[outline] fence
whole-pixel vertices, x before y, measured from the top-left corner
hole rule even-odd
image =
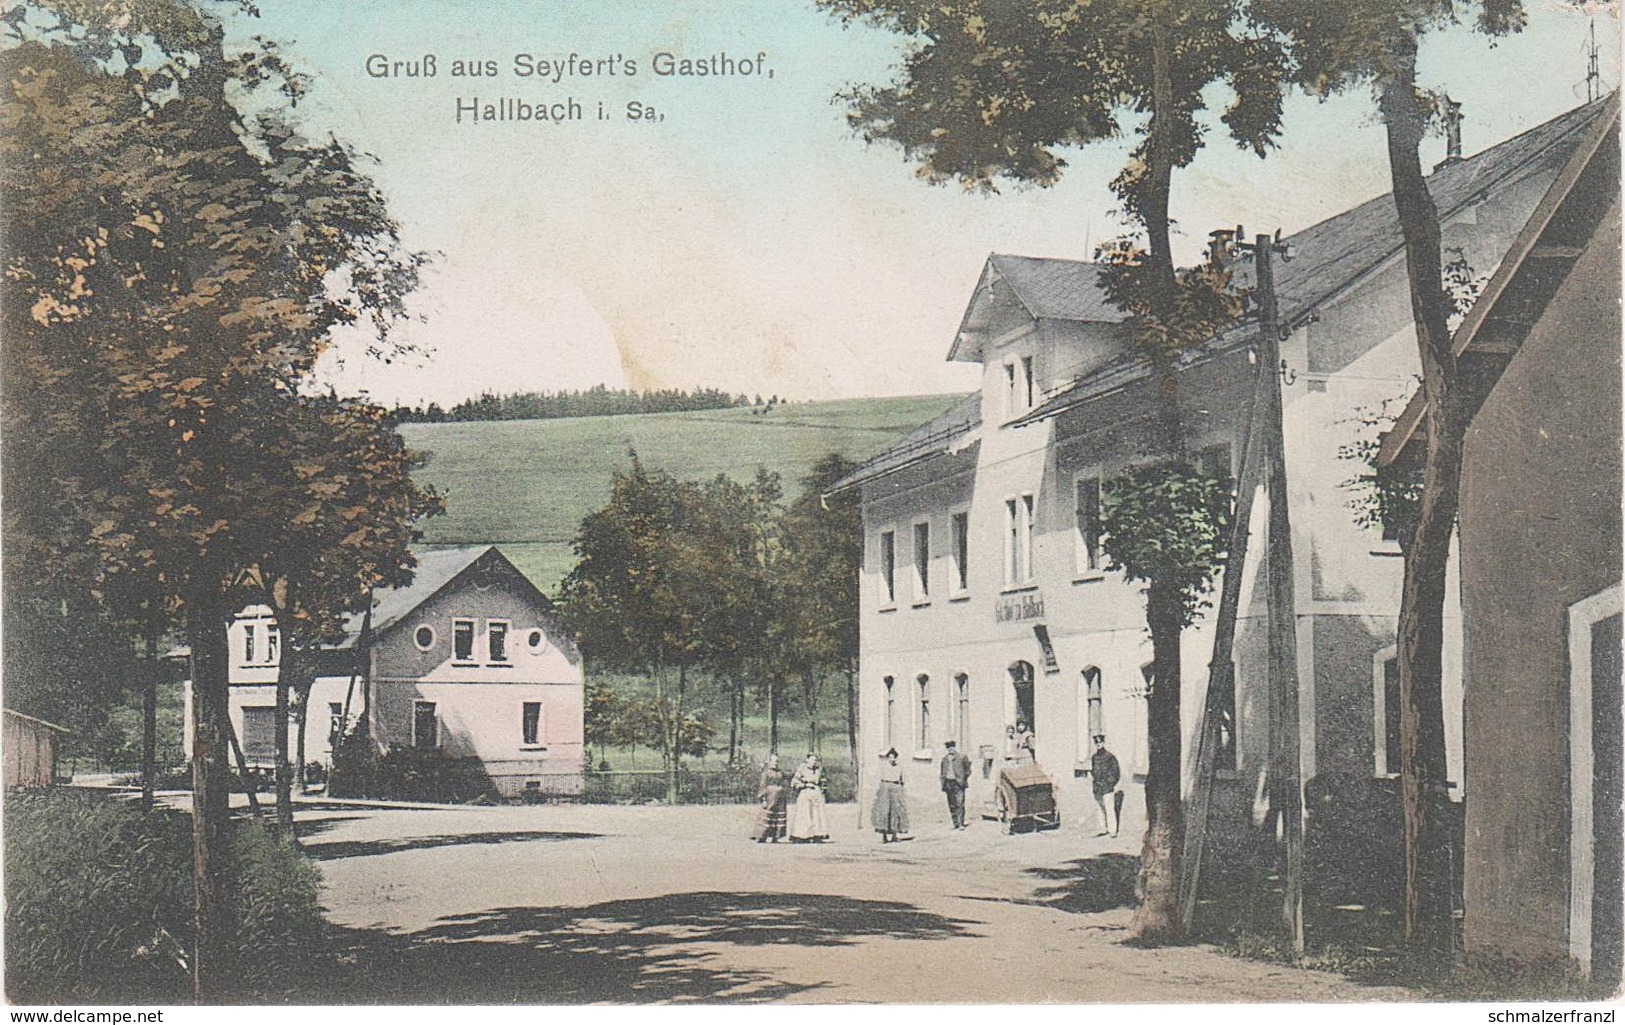
[[[716,769],[699,770],[682,767],[678,774],[678,804],[748,804],[756,802],[761,768],[753,764]],[[583,803],[608,804],[664,803],[667,797],[668,776],[665,769],[592,771],[585,774],[582,792],[578,799]],[[844,765],[825,765],[827,800],[838,802],[853,800],[854,783],[850,769]]]

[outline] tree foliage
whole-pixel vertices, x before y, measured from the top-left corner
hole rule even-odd
[[[1172,464],[1157,463],[1134,467],[1111,479],[1102,490],[1102,547],[1111,560],[1129,579],[1155,583],[1177,596],[1181,627],[1192,624],[1227,552],[1232,512],[1228,483],[1183,460]]]
[[[381,414],[364,403],[301,396],[307,375],[340,327],[366,326],[381,349],[425,258],[404,250],[381,194],[347,146],[304,138],[294,108],[304,83],[269,42],[226,49],[223,16],[252,16],[252,5],[203,5],[180,0],[27,0],[7,7],[0,64],[0,239],[5,255],[0,327],[6,339],[0,431],[4,470],[4,575],[8,596],[20,589],[95,601],[115,620],[183,617],[193,654],[195,707],[202,738],[226,731],[224,620],[256,592],[271,560],[327,552],[337,529],[350,592],[402,577],[410,569],[410,519],[434,506],[404,475],[410,461]],[[194,957],[200,996],[208,996],[226,908],[215,881],[225,850],[224,744],[205,742],[196,747],[198,948]]]

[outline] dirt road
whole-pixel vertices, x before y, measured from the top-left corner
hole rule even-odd
[[[1097,837],[1082,823],[1049,833],[1006,837],[995,824],[978,822],[956,834],[942,822],[924,821],[912,841],[887,845],[859,825],[856,807],[832,806],[833,839],[820,845],[757,845],[746,839],[754,809],[734,807],[540,807],[440,810],[333,809],[301,812],[301,833],[324,875],[324,901],[346,944],[346,971],[317,1002],[474,1003],[779,1001],[936,1003],[1321,1001],[1406,999],[1403,991],[1362,986],[1334,976],[1240,960],[1201,946],[1145,951],[1119,944],[1131,917],[1135,841]]]

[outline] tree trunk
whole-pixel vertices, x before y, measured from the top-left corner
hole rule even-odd
[[[668,804],[675,805],[679,802],[679,775],[681,754],[683,702],[686,686],[686,663],[679,663],[676,698],[671,706],[669,723],[667,727],[668,749],[669,756],[668,760],[667,799]]]
[[[294,679],[298,673],[299,658],[291,637],[284,631],[284,642],[275,687],[274,781],[277,829],[286,837],[293,837],[292,782],[292,770],[288,755],[290,736],[289,724],[290,698]]]
[[[858,696],[857,673],[855,667],[849,666],[846,672],[847,682],[847,738],[850,763],[855,786],[859,774],[857,733],[858,721]]]
[[[229,926],[219,882],[225,868],[225,850],[229,820],[229,693],[225,603],[218,594],[206,594],[188,603],[187,632],[191,648],[191,671],[193,691],[194,745],[191,754],[193,782],[193,872],[195,947],[192,953],[194,998],[200,1003],[219,1003],[228,982],[221,961]]]
[[[779,685],[779,680],[776,672],[770,672],[768,679],[769,753],[778,753],[779,747],[778,719],[779,711],[778,697]]]
[[[1447,323],[1448,305],[1442,282],[1441,232],[1436,208],[1427,188],[1418,152],[1426,121],[1415,92],[1416,39],[1411,35],[1399,46],[1391,75],[1379,81],[1379,104],[1385,125],[1393,191],[1404,240],[1412,309],[1423,372],[1426,450],[1423,491],[1415,533],[1407,549],[1398,632],[1401,707],[1400,754],[1405,826],[1405,922],[1407,943],[1415,950],[1448,953],[1454,945],[1448,827],[1440,814],[1446,779],[1442,685],[1443,612],[1450,540],[1456,517],[1466,414],[1460,397],[1458,374]]]
[[[732,765],[739,758],[739,689],[741,683],[737,677],[730,682],[733,686],[728,693],[728,765]]]
[[[1130,929],[1131,941],[1151,945],[1177,940],[1182,934],[1179,898],[1179,876],[1183,842],[1181,794],[1182,744],[1180,713],[1180,678],[1181,614],[1178,594],[1153,582],[1147,592],[1147,617],[1152,636],[1154,677],[1148,703],[1148,774],[1146,784],[1147,830],[1142,848],[1140,876],[1141,901]]]
[[[143,690],[142,755],[142,787],[140,805],[143,813],[149,813],[153,810],[155,799],[157,691],[163,672],[157,653],[158,641],[158,631],[156,625],[148,624],[144,633],[147,678]]]

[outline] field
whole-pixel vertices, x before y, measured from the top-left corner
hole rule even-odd
[[[799,493],[802,479],[819,457],[834,451],[860,461],[902,434],[945,410],[958,396],[932,395],[780,405],[768,412],[747,408],[697,412],[545,420],[401,425],[401,432],[411,446],[430,457],[416,478],[443,492],[447,513],[424,524],[427,545],[497,544],[536,584],[551,595],[575,562],[571,542],[583,517],[607,502],[612,472],[629,466],[628,451],[635,450],[647,467],[663,469],[682,479],[708,479],[722,473],[745,481],[762,465],[782,475],[787,500]]]

